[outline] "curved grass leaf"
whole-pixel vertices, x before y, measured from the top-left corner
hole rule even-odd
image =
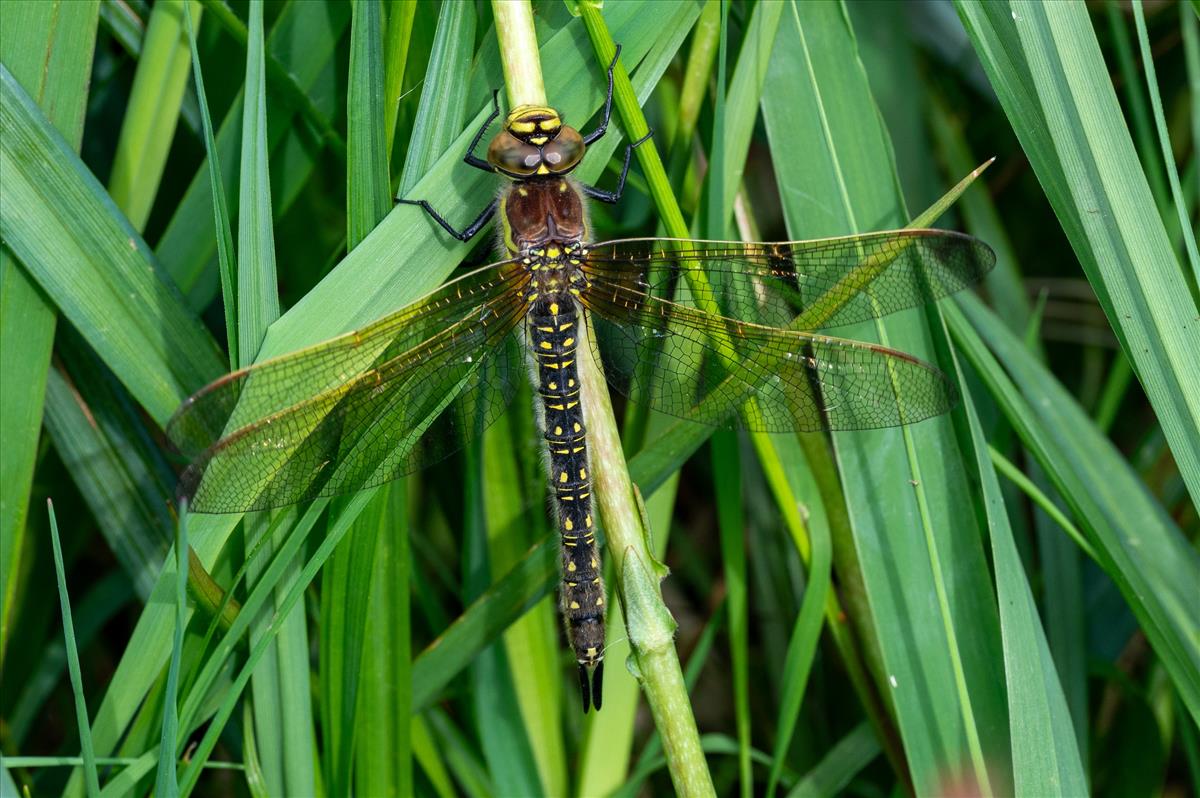
[[[0,440],[5,441],[0,458],[0,483],[7,487],[0,509],[0,662],[4,661],[12,621],[19,608],[17,594],[28,507],[40,431],[47,374],[55,328],[55,310],[4,244],[0,244],[0,373],[23,378],[0,380]],[[82,136],[97,25],[98,2],[39,2],[32,0],[5,5],[5,24],[0,25],[0,59],[44,111],[76,152]]]
[[[990,79],[1098,298],[1154,409],[1193,501],[1200,501],[1200,360],[1194,356],[1200,335],[1200,314],[1169,242],[1134,149],[1085,8],[1073,3],[1002,2],[959,2],[956,6]]]
[[[874,676],[893,702],[916,792],[933,794],[962,777],[988,794],[990,773],[1007,771],[1008,747],[1003,693],[999,689],[999,629],[985,556],[972,529],[978,528],[966,463],[947,417],[904,428],[833,435],[871,615],[867,632],[878,639],[885,671]],[[790,236],[804,238],[900,226],[905,218],[887,142],[844,13],[835,5],[791,3],[777,40],[763,105]],[[919,311],[847,329],[848,337],[878,341],[929,360],[941,336],[940,325]]]

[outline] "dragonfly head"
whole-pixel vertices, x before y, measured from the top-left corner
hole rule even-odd
[[[567,174],[579,164],[586,148],[581,135],[577,130],[563,123],[557,111],[547,106],[523,105],[513,110],[506,119],[504,128],[491,142],[488,149],[488,162],[503,174],[518,180],[546,176]]]

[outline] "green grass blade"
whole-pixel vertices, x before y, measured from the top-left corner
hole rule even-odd
[[[370,584],[370,608],[365,635],[370,644],[364,653],[360,687],[358,716],[359,736],[355,748],[355,782],[359,795],[403,796],[413,794],[413,750],[415,746],[412,711],[412,663],[409,594],[411,560],[409,546],[408,502],[405,490],[394,484],[382,489],[385,504],[377,519],[380,526]]]
[[[787,794],[787,798],[817,798],[841,793],[855,776],[880,754],[880,749],[871,729],[866,723],[862,723],[835,744],[817,766],[796,783]]]
[[[179,118],[190,66],[188,46],[184,33],[184,0],[155,3],[150,13],[124,118],[109,181],[109,194],[137,230],[143,230],[152,210]],[[198,0],[186,0],[193,14],[199,18],[201,7]]]
[[[298,615],[293,614],[304,592],[348,529],[352,520],[361,512],[372,497],[371,492],[357,494],[348,500],[346,510],[329,526],[325,538],[305,563],[303,567],[283,588],[271,623],[257,641],[253,642],[250,654],[231,686],[225,693],[214,717],[206,731],[181,779],[181,793],[187,795],[194,789],[200,768],[206,763],[225,724],[231,715],[255,669],[285,625],[294,617],[303,618],[302,612]],[[312,785],[313,772],[310,748],[308,765],[303,776]],[[300,780],[293,774],[288,774],[289,784]],[[305,731],[311,744],[311,724]]]
[[[346,543],[335,551],[323,575],[321,624],[317,627],[321,652],[320,684],[326,784],[332,794],[350,794],[355,762],[355,745],[378,736],[381,744],[394,739],[397,723],[383,722],[382,735],[369,728],[359,729],[358,710],[365,705],[359,698],[378,540],[385,533],[391,493],[404,491],[403,483],[379,488],[367,510],[353,522]],[[382,15],[379,0],[358,0],[353,4],[350,67],[347,97],[348,140],[347,163],[347,243],[351,248],[369,233],[390,207],[384,108],[382,102],[384,71],[381,35]],[[386,751],[393,756],[402,752]],[[405,692],[398,684],[397,693]]]
[[[176,627],[167,680],[155,791],[155,795],[176,798],[179,793],[176,770],[175,743],[178,732],[178,713],[177,700],[180,669],[184,637],[187,623],[187,567],[186,562],[188,555],[187,518],[187,502],[185,498],[180,504],[179,517],[174,548],[176,567],[176,591],[175,595]]]
[[[99,355],[156,421],[163,424],[183,398],[223,371],[223,359],[199,320],[184,307],[181,297],[159,269],[148,248],[64,140],[57,134],[5,67],[0,67],[0,115],[6,134],[0,142],[0,165],[5,175],[4,203],[0,203],[0,234],[55,305],[86,336]]]
[[[1037,607],[1009,525],[1007,511],[971,396],[964,396],[964,408],[981,483],[990,534],[1003,642],[1013,766],[1013,792],[1016,796],[1085,795],[1089,790],[1070,712],[1040,620]]]
[[[105,540],[141,601],[150,598],[175,524],[170,511],[176,478],[173,470],[154,443],[151,429],[115,378],[79,340],[74,331],[61,331],[58,347],[65,371],[53,370],[48,381],[45,424],[59,454],[68,467]]]
[[[385,77],[385,95],[384,102],[386,126],[385,137],[387,151],[390,156],[394,144],[399,106],[402,95],[406,68],[409,55],[414,18],[417,10],[417,0],[389,0],[386,10],[387,28],[384,39]]]
[[[1150,44],[1146,28],[1143,5],[1140,1],[1132,3],[1141,55],[1157,133],[1171,191],[1171,195],[1179,220],[1186,252],[1191,266],[1193,287],[1200,284],[1200,252],[1198,252],[1194,229],[1188,214],[1171,145]]]
[[[1189,608],[1194,602],[1194,586],[1200,582],[1200,558],[1115,447],[1086,416],[1076,401],[978,301],[968,298],[959,303],[965,314],[952,309],[946,314],[957,346],[974,366],[1005,415],[1090,538],[1104,570],[1117,585],[1166,668],[1193,718],[1200,717],[1200,629]]]
[[[96,798],[100,792],[97,769],[80,668],[62,553],[57,523],[52,502],[47,502],[59,598],[63,624],[68,666],[75,704],[76,717],[83,761],[83,772],[89,798]]]
[[[1157,212],[1126,127],[1118,123],[1121,113],[1085,7],[1067,3],[961,2],[957,7],[982,63],[1076,253],[1154,409],[1193,501],[1200,500],[1200,360],[1195,357],[1199,313]]]
[[[727,596],[729,647],[732,665],[734,709],[737,729],[740,794],[746,798],[754,793],[750,759],[751,735],[749,668],[749,625],[746,556],[741,503],[741,466],[736,433],[724,430],[714,434],[711,443],[713,474],[717,511],[717,520]]]
[[[337,112],[333,92],[321,91],[321,80],[333,66],[337,48],[350,22],[350,4],[307,2],[288,2],[275,21],[268,42],[273,61],[294,88],[288,95],[304,94],[303,101],[269,103],[267,132],[273,172],[279,177],[273,191],[276,212],[282,216],[311,177],[321,150],[313,146],[311,128],[318,125],[306,121],[305,113],[318,113],[328,118]],[[164,268],[196,308],[206,307],[218,291],[217,268],[217,242],[209,222],[213,215],[209,165],[205,163],[199,167],[155,248]],[[239,201],[237,183],[244,95],[239,92],[215,133],[223,187],[232,204]],[[224,3],[207,5],[211,20],[219,20]],[[227,80],[242,80],[227,72]],[[237,213],[236,203],[228,211]]]
[[[881,690],[891,695],[916,793],[933,793],[951,779],[966,777],[986,794],[991,772],[1005,772],[1008,748],[1003,691],[997,689],[1000,636],[986,559],[972,530],[978,527],[967,474],[973,469],[962,460],[952,424],[945,417],[904,428],[833,435],[854,538],[835,541],[835,552],[856,547],[869,605],[868,634],[878,639],[885,671],[874,674]],[[764,94],[764,113],[790,236],[804,238],[900,226],[907,220],[895,181],[890,146],[859,61],[854,37],[837,5],[792,3],[784,16]],[[929,360],[942,347],[940,324],[920,311],[845,330],[846,337],[883,343]]]
[[[238,369],[237,355],[239,350],[237,327],[236,263],[229,209],[224,186],[221,181],[220,158],[211,120],[196,40],[193,20],[189,4],[184,6],[184,14],[189,42],[198,104],[202,121],[211,196],[214,200],[213,207],[215,233],[227,345],[230,355],[230,370]]]
[[[20,374],[23,378],[0,380],[0,440],[5,441],[0,458],[0,484],[6,485],[6,497],[0,504],[0,664],[4,659],[13,619],[18,609],[17,590],[26,532],[26,523],[55,323],[54,309],[5,245],[0,245],[0,374]],[[0,27],[0,59],[40,106],[75,151],[80,148],[97,24],[98,3],[12,2],[5,7],[5,24]]]

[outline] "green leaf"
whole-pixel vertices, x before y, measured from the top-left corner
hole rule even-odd
[[[966,464],[948,417],[901,428],[833,435],[854,540],[835,541],[835,552],[855,547],[871,613],[855,619],[865,633],[878,639],[884,671],[873,675],[893,703],[916,793],[935,793],[962,776],[988,794],[990,774],[1007,771],[1008,746],[1003,692],[999,688],[1000,635],[986,560],[973,529],[978,529]],[[778,35],[762,103],[789,234],[797,239],[903,226],[907,216],[900,198],[886,130],[882,128],[845,14],[837,5],[792,3]],[[838,331],[846,337],[879,342],[929,360],[945,345],[935,310],[919,310]]]
[[[184,33],[184,0],[171,0],[153,5],[142,42],[129,100],[127,104],[109,181],[109,195],[139,232],[144,229],[154,203],[179,118],[190,66],[188,46]],[[198,21],[202,7],[198,0],[185,0]]]
[[[1157,211],[1126,126],[1085,7],[1067,3],[961,2],[957,6],[978,55],[1065,231],[1153,407],[1193,501],[1200,501],[1200,360],[1195,357],[1200,315]]]
[[[94,746],[92,740],[74,630],[58,527],[52,502],[48,502],[48,508],[59,599],[63,623],[67,658],[83,761],[83,772],[89,798],[96,798],[100,793]]]
[[[184,637],[187,623],[187,569],[186,562],[189,550],[187,532],[187,503],[185,498],[181,503],[174,548],[176,567],[176,582],[175,605],[176,616],[175,633],[167,680],[155,791],[156,795],[174,798],[179,794],[176,770],[175,743],[178,732],[178,713],[177,700],[179,677]]]
[[[967,297],[960,302],[963,314],[951,309],[946,315],[958,347],[971,362],[1011,424],[1089,536],[1101,565],[1122,593],[1170,675],[1193,718],[1200,717],[1200,628],[1190,608],[1194,603],[1195,584],[1200,584],[1200,558],[1111,442],[1091,423],[1076,401],[978,301]]]
[[[238,367],[239,340],[237,324],[236,263],[229,209],[224,187],[221,181],[222,170],[204,85],[190,7],[185,4],[184,13],[189,40],[198,104],[202,120],[204,140],[206,150],[210,192],[213,199],[214,222],[227,345],[230,353],[231,367],[235,371]]]
[[[1015,796],[1086,795],[1089,790],[1070,712],[1040,620],[1037,607],[1009,526],[1007,511],[971,396],[964,396],[964,409],[981,484],[995,570],[1006,679],[1014,782],[1012,788]]]
[[[183,398],[223,371],[222,357],[198,319],[184,307],[182,299],[155,262],[150,250],[6,68],[0,66],[0,120],[6,133],[0,143],[0,168],[5,173],[4,202],[0,204],[0,235],[54,304],[87,338],[89,343],[155,420],[163,424]]]
[[[350,21],[349,3],[290,2],[279,13],[268,40],[268,51],[272,54],[270,74],[283,76],[271,82],[272,86],[290,86],[288,103],[272,101],[268,106],[268,144],[277,181],[274,186],[275,210],[281,214],[288,209],[311,176],[321,150],[309,129],[320,125],[310,121],[314,114],[329,117],[335,113],[333,92],[323,92],[321,80],[332,67],[336,49]],[[207,306],[217,291],[216,267],[217,243],[209,223],[213,213],[209,166],[202,162],[155,248],[162,264],[196,309]],[[239,91],[221,123],[216,135],[223,188],[232,202],[238,202],[237,182],[244,96]],[[222,15],[231,13],[225,3],[208,3],[209,19],[229,24]],[[235,16],[232,25],[241,26]],[[228,210],[237,213],[236,204]]]
[[[0,458],[0,483],[7,487],[0,505],[0,663],[4,662],[12,621],[20,607],[17,598],[30,490],[34,471],[55,322],[54,309],[14,257],[7,245],[0,244],[0,373],[23,377],[0,380],[0,440],[5,441]],[[48,115],[49,119],[78,152],[82,134],[96,32],[98,3],[30,2],[10,2],[5,8],[5,24],[0,26],[0,60]]]

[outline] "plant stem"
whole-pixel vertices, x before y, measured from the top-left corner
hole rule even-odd
[[[649,546],[650,537],[640,507],[641,503],[628,472],[606,384],[598,364],[589,356],[580,356],[579,363],[582,402],[588,431],[595,500],[615,569],[635,666],[663,742],[668,766],[677,793],[683,796],[713,796],[715,792],[701,746],[674,642],[675,623],[663,601],[658,583],[666,569],[656,563]],[[546,104],[529,2],[492,1],[510,105]],[[617,64],[617,79],[623,87],[629,87],[628,78]],[[582,3],[586,23],[590,5]],[[579,353],[592,352],[590,347],[580,345]]]

